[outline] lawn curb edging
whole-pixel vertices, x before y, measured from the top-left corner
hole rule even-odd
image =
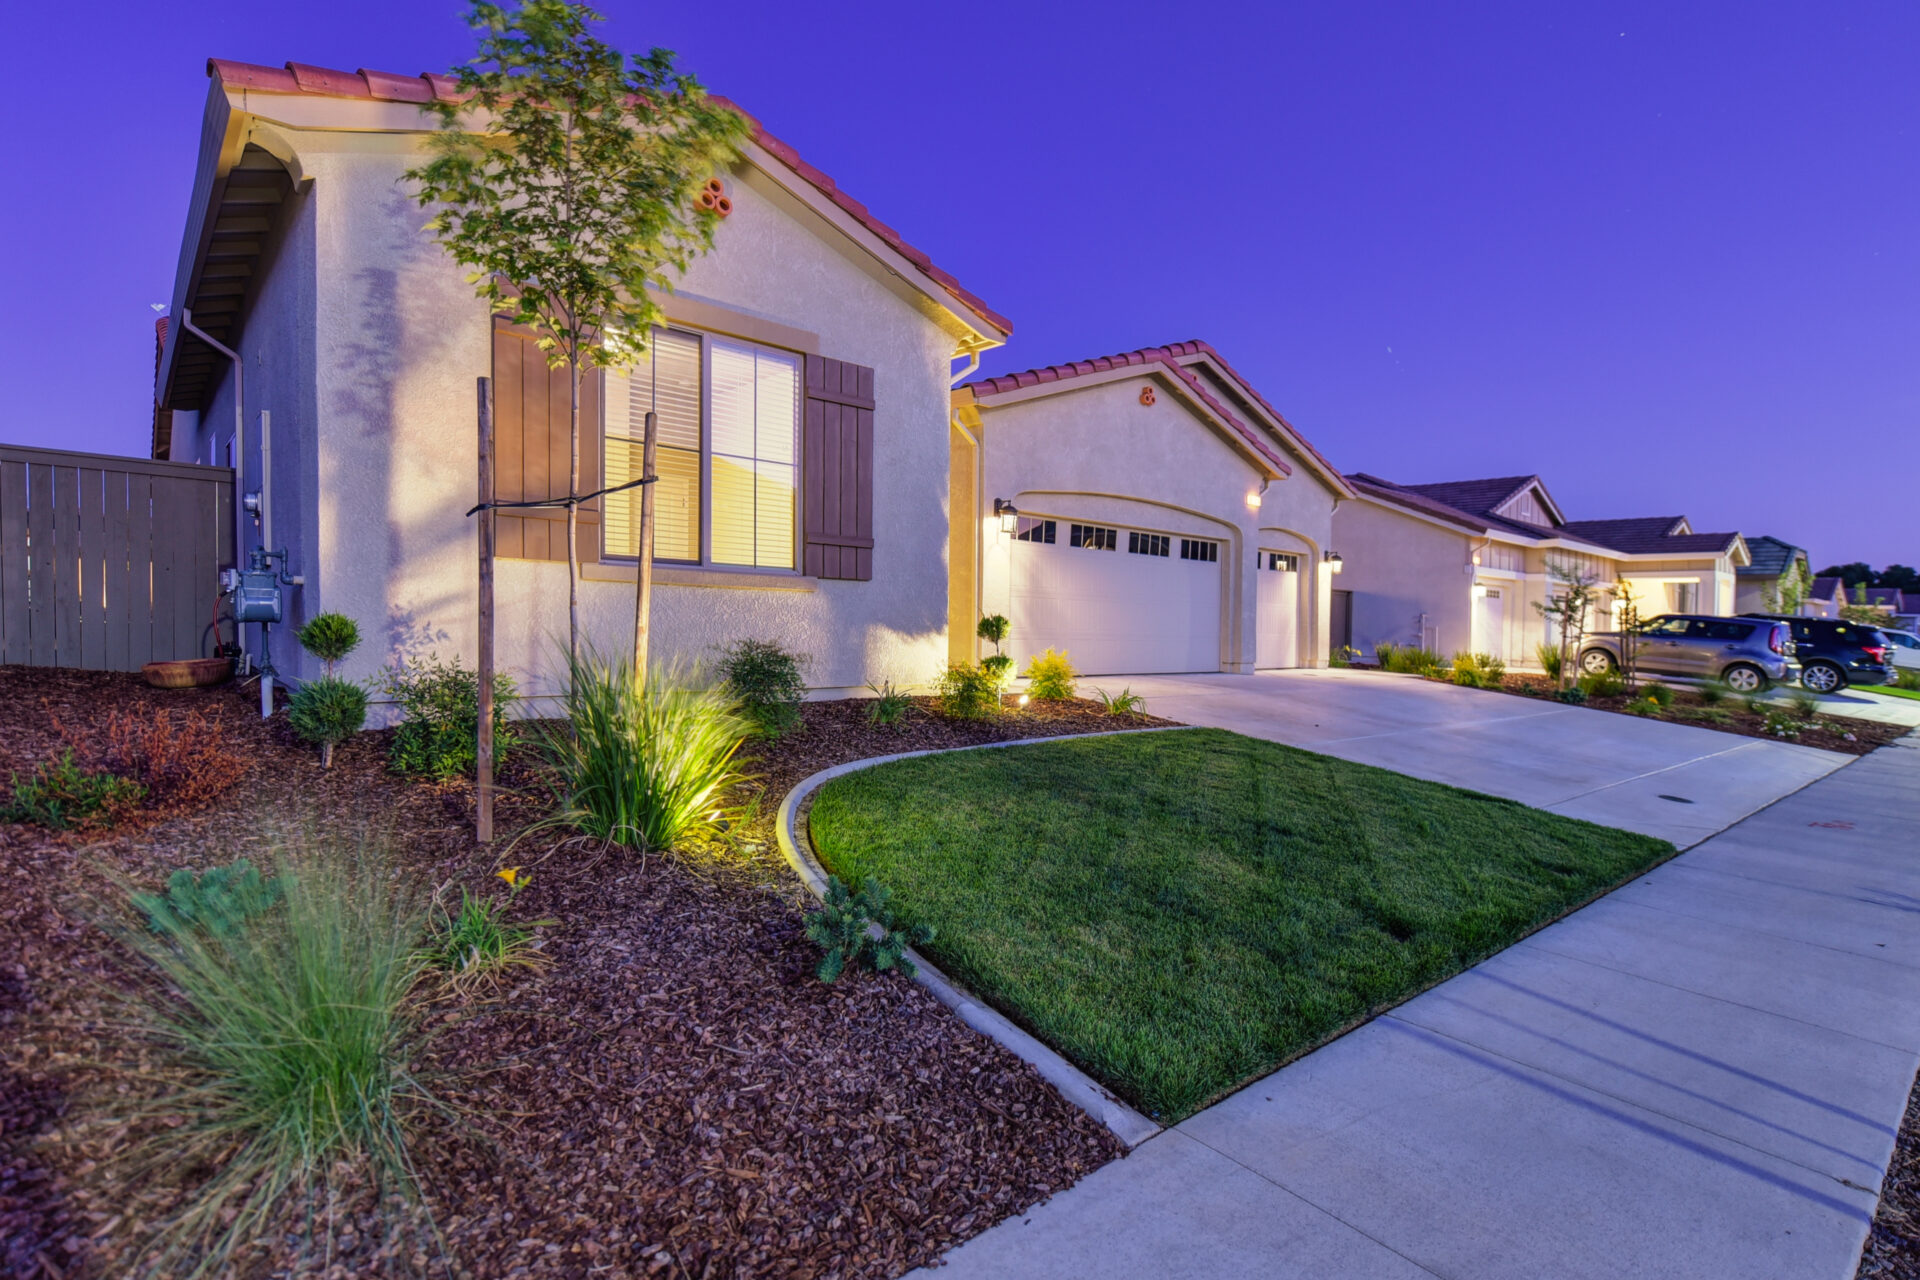
[[[908,951],[918,970],[914,979],[955,1012],[968,1026],[992,1039],[1030,1065],[1065,1098],[1101,1123],[1130,1150],[1162,1131],[1162,1126],[1130,1107],[1058,1053],[949,978],[917,951]],[[818,772],[798,783],[783,799],[774,825],[782,852],[812,896],[824,899],[829,875],[815,857],[809,837],[803,841],[797,828],[801,806],[819,787],[836,778],[884,764],[924,756],[1142,733],[1178,732],[1194,726],[1165,726],[1023,739],[898,753],[840,764]]]

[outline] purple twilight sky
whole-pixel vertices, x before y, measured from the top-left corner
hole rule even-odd
[[[985,364],[993,373],[1200,336],[1212,342],[1339,466],[1412,482],[1538,471],[1574,519],[1685,512],[1699,529],[1778,535],[1807,545],[1816,561],[1920,561],[1920,75],[1920,8],[1909,3],[1816,5],[1266,4],[771,5],[650,5],[608,0],[607,38],[624,48],[666,45],[713,88],[731,95],[1015,323],[1014,340]],[[404,72],[446,69],[471,49],[455,0],[335,0],[327,5],[26,5],[10,22],[16,121],[2,144],[0,366],[14,404],[0,441],[144,453],[151,391],[151,304],[170,294],[210,56]]]

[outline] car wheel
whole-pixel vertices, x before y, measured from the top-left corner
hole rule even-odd
[[[1763,691],[1767,685],[1766,675],[1758,668],[1747,664],[1737,664],[1725,670],[1722,674],[1722,681],[1735,693],[1744,695],[1757,693]]]
[[[1614,670],[1617,664],[1612,655],[1602,649],[1591,649],[1581,655],[1580,664],[1582,671],[1588,674],[1601,674]]]
[[[1831,693],[1845,686],[1845,678],[1839,668],[1830,663],[1816,662],[1804,667],[1801,676],[1801,684],[1809,690],[1819,693]]]

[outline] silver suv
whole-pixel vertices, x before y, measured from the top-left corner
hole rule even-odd
[[[1787,623],[1762,619],[1688,615],[1661,615],[1647,621],[1635,638],[1638,672],[1674,679],[1719,680],[1738,693],[1760,692],[1771,682],[1789,678],[1793,648]],[[1622,634],[1607,632],[1585,636],[1578,661],[1582,673],[1599,673],[1619,668]]]

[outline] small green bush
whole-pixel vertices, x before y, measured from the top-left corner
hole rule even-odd
[[[1109,715],[1129,715],[1141,713],[1146,703],[1143,696],[1133,693],[1128,686],[1118,694],[1110,694],[1104,690],[1097,690],[1096,695],[1102,706],[1104,712]]]
[[[1763,716],[1769,714],[1770,708],[1769,699],[1765,693],[1753,693],[1740,696],[1740,701],[1745,710],[1751,714]]]
[[[1505,666],[1502,660],[1487,654],[1461,652],[1455,654],[1452,669],[1452,681],[1457,685],[1486,689],[1499,689],[1504,684]]]
[[[746,717],[768,738],[776,737],[799,724],[800,707],[807,691],[802,672],[807,657],[791,652],[774,641],[746,639],[723,650],[718,671]]]
[[[997,688],[1004,688],[1011,674],[1014,659],[1007,655],[998,653],[982,658],[978,666],[994,680]]]
[[[1647,683],[1641,690],[1641,696],[1662,709],[1671,707],[1675,699],[1675,694],[1672,688],[1661,682],[1655,681]]]
[[[1624,676],[1616,669],[1609,669],[1604,671],[1583,673],[1578,679],[1577,685],[1589,699],[1620,696],[1627,691]]]
[[[898,725],[912,705],[910,696],[896,687],[888,680],[877,686],[870,684],[866,687],[875,695],[869,702],[866,709],[867,719],[873,724],[879,726]]]
[[[1732,713],[1723,708],[1714,706],[1704,707],[1675,707],[1673,714],[1679,718],[1720,726],[1732,724],[1734,720]]]
[[[1361,656],[1359,650],[1349,645],[1342,645],[1334,648],[1329,657],[1329,666],[1335,668],[1350,668]]]
[[[904,954],[907,947],[924,945],[936,935],[932,926],[917,925],[905,930],[896,927],[890,904],[891,892],[869,876],[859,892],[852,892],[835,876],[829,878],[828,890],[821,908],[807,915],[807,935],[824,953],[815,974],[823,982],[833,984],[848,967],[863,962],[878,973],[897,968],[907,977],[914,977],[918,967]]]
[[[367,697],[364,688],[357,684],[328,676],[300,685],[291,697],[288,710],[289,725],[302,740],[319,745],[323,768],[330,768],[334,746],[350,738],[364,727],[367,711]]]
[[[1765,713],[1765,730],[1768,734],[1787,739],[1797,739],[1805,726],[1805,720],[1794,713],[1778,710],[1770,710]]]
[[[396,732],[389,750],[389,768],[398,773],[441,780],[472,775],[476,767],[479,690],[478,672],[463,667],[458,658],[444,662],[435,654],[389,668],[383,680],[384,689],[396,701],[406,717]],[[494,735],[497,760],[514,741],[506,711],[515,696],[515,684],[509,675],[495,674]]]
[[[227,866],[215,867],[199,874],[184,868],[172,872],[164,893],[137,893],[131,896],[134,905],[147,916],[150,927],[156,932],[178,934],[196,930],[218,937],[232,937],[252,919],[266,912],[282,900],[286,887],[284,876],[265,878],[248,859],[240,859]]]
[[[1794,687],[1787,693],[1787,700],[1790,710],[1802,720],[1811,721],[1817,716],[1821,705],[1820,697],[1805,688]]]
[[[1442,668],[1442,661],[1436,652],[1422,647],[1406,645],[1378,646],[1386,651],[1381,663],[1384,671],[1429,676],[1437,674]]]
[[[1731,692],[1728,686],[1722,681],[1716,679],[1704,682],[1697,691],[1702,706],[1715,706],[1721,703]]]
[[[1572,705],[1584,705],[1588,700],[1588,692],[1583,688],[1575,684],[1575,686],[1555,691],[1554,696],[1558,701]]]
[[[186,1200],[162,1219],[140,1274],[179,1276],[222,1273],[236,1244],[270,1235],[283,1202],[301,1196],[310,1220],[330,1196],[372,1189],[378,1198],[413,1197],[415,1160],[409,1147],[415,1119],[435,1104],[410,1072],[429,1035],[407,993],[415,985],[421,917],[380,866],[362,866],[351,853],[328,847],[283,865],[284,906],[236,931],[121,929],[116,936],[147,966],[154,980],[130,983],[122,993],[136,1085],[159,1080],[166,1086],[131,1094],[118,1105],[136,1140],[122,1156],[133,1171],[157,1181],[192,1172]]]
[[[978,637],[993,644],[997,654],[1009,631],[1009,623],[1007,617],[995,614],[983,616],[977,625],[976,632]]]
[[[323,662],[326,677],[334,677],[336,664],[360,646],[361,638],[357,624],[348,616],[338,613],[322,613],[312,618],[296,631],[296,638],[306,651]]]
[[[965,719],[984,719],[994,714],[1000,709],[1000,681],[978,663],[950,663],[938,680],[940,708],[945,715]]]
[[[1072,664],[1068,653],[1049,647],[1043,654],[1031,656],[1025,674],[1029,682],[1027,692],[1034,700],[1065,700],[1074,697],[1077,673]]]
[[[139,782],[104,771],[83,769],[75,763],[73,750],[68,748],[57,762],[42,765],[24,782],[16,774],[10,776],[11,798],[0,809],[0,821],[34,824],[54,830],[109,828],[131,814],[148,792]]]
[[[495,874],[509,886],[507,899],[477,897],[463,887],[459,912],[448,912],[437,898],[430,911],[429,939],[419,955],[424,966],[445,974],[455,987],[493,982],[513,968],[538,968],[546,959],[535,949],[536,929],[557,923],[548,919],[519,925],[506,919],[511,903],[531,880],[517,868],[509,868]]]
[[[1904,690],[1920,691],[1920,668],[1910,667],[1901,667],[1896,669],[1894,681],[1894,687]]]
[[[1564,656],[1557,645],[1543,642],[1536,645],[1536,658],[1548,677],[1557,682],[1562,676]]]
[[[570,679],[565,701],[568,728],[543,730],[541,742],[561,784],[562,802],[552,821],[604,840],[645,849],[669,849],[690,838],[712,832],[726,816],[724,796],[742,777],[735,753],[754,727],[739,711],[734,693],[725,686],[705,686],[697,669],[656,668],[642,687],[625,659],[609,661],[591,650],[570,662]]]
[[[1625,713],[1638,716],[1656,716],[1662,708],[1656,702],[1644,697],[1636,697],[1621,708]]]

